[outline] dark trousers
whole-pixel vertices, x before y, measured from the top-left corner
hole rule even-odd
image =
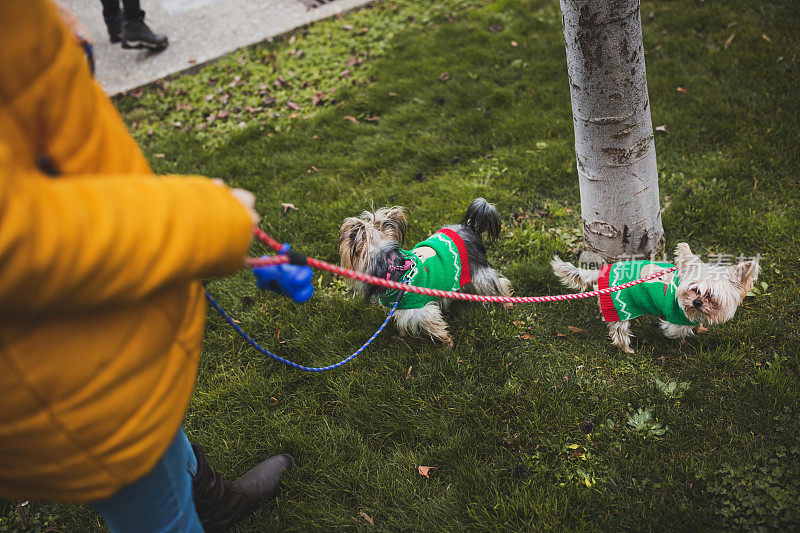
[[[143,12],[140,8],[140,4],[139,0],[122,0],[123,8],[123,18],[125,21],[137,19],[142,16]],[[101,0],[103,7],[103,13],[104,19],[108,22],[114,19],[120,11],[120,0]]]

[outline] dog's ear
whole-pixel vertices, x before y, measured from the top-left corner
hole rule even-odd
[[[681,270],[693,264],[701,264],[702,262],[699,257],[693,254],[688,244],[683,242],[676,245],[675,256],[675,263]]]
[[[760,269],[759,263],[755,261],[744,261],[746,262],[739,263],[730,267],[730,276],[731,282],[741,290],[743,296],[747,294],[752,288],[759,275]]]
[[[395,207],[380,208],[376,214],[376,222],[380,231],[388,236],[393,240],[399,243],[403,243],[407,226],[407,221],[404,207],[400,206],[393,206]]]
[[[339,236],[339,247],[341,263],[345,268],[354,268],[355,260],[362,255],[362,252],[365,241],[365,236],[366,230],[364,221],[354,217],[350,217],[345,219],[340,229]]]

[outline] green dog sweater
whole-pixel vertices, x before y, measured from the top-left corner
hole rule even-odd
[[[626,321],[644,315],[657,316],[672,324],[681,325],[696,325],[697,323],[689,320],[679,305],[676,296],[679,280],[677,270],[654,279],[614,293],[599,295],[600,303],[603,319],[608,322]],[[626,261],[605,265],[601,268],[598,280],[598,288],[602,289],[623,284],[674,266],[668,263],[641,260],[637,261]]]
[[[403,250],[402,255],[414,263],[403,278],[411,285],[449,291],[456,291],[471,281],[468,258],[463,240],[453,231],[445,228],[434,234],[424,241],[417,244],[411,251]],[[397,309],[418,309],[439,298],[415,293],[405,292]],[[383,306],[391,308],[397,298],[398,290],[389,290],[380,296],[380,301]]]

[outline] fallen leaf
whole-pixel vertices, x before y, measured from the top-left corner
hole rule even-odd
[[[278,75],[274,81],[273,82],[274,86],[283,88],[288,86],[288,82],[284,79],[282,75]]]
[[[217,117],[219,119],[225,118],[229,116],[231,114],[227,111],[225,110],[221,110],[223,111],[218,112]]]
[[[326,93],[321,91],[317,91],[312,97],[312,107],[314,107],[325,101],[326,95]]]
[[[290,101],[286,103],[286,107],[288,107],[294,110],[300,110],[301,108],[302,107],[298,104]]]
[[[374,522],[372,518],[365,512],[364,511],[360,511],[359,515],[365,519],[369,524],[374,526]]]
[[[723,46],[723,49],[728,49],[728,48],[733,40],[736,32],[734,31],[728,38],[725,42]]]
[[[676,91],[680,93],[688,93],[688,89],[686,89],[682,87],[676,87]]]
[[[531,340],[535,338],[531,335],[527,334],[524,334],[520,336],[521,339],[526,340]]]
[[[270,404],[273,405],[278,405],[279,401],[274,397],[270,397]]]
[[[371,122],[375,122],[379,121],[380,117],[375,115],[365,118],[366,121]]]
[[[444,82],[450,79],[450,74],[446,72],[444,72],[439,76],[439,80]]]
[[[294,210],[298,210],[298,209],[294,204],[290,203],[281,203],[282,208],[283,206],[284,212],[285,213],[287,213],[289,209]]]
[[[190,59],[187,61],[191,64],[192,64],[196,63],[197,60],[195,59]]]
[[[345,65],[349,67],[357,65],[361,63],[362,63],[362,59],[361,59],[354,55],[351,55],[349,59],[345,62]]]
[[[353,26],[349,24],[345,24],[341,27],[346,30],[349,31],[353,29]]]
[[[410,379],[411,372],[413,367],[413,366],[414,365],[410,366],[407,372],[406,376],[406,380]]]
[[[588,335],[588,331],[574,326],[568,326],[568,329],[575,334]]]
[[[555,337],[566,337],[566,335],[562,333],[557,333],[556,332]]]
[[[503,26],[499,25],[491,25],[488,27],[488,31],[491,33],[498,33],[503,30]]]
[[[771,42],[771,40],[766,34],[762,34],[762,38],[767,42]]]
[[[512,40],[510,44],[511,44],[512,47],[517,47],[519,46],[518,42]]]
[[[422,466],[418,466],[418,470],[419,474],[427,478],[429,478],[428,474],[430,470],[438,468],[436,467]]]
[[[154,153],[153,156],[157,158],[164,158],[165,156],[165,154],[163,153]]]
[[[349,116],[345,116],[344,118],[354,123],[359,123],[358,119],[354,118],[356,117]]]
[[[660,132],[667,133],[667,130],[666,125],[655,126],[655,131]]]
[[[229,93],[224,93],[219,97],[219,101],[223,104],[226,104],[228,101],[230,96]]]

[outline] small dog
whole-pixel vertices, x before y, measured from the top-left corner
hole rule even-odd
[[[500,217],[495,207],[482,198],[477,198],[470,205],[460,225],[446,226],[410,250],[403,250],[401,246],[407,226],[404,207],[383,207],[374,212],[365,211],[358,217],[346,218],[340,228],[339,245],[342,266],[378,277],[443,290],[459,290],[481,294],[511,296],[511,282],[489,266],[481,233],[487,232],[488,240],[494,241],[500,234]],[[401,332],[417,335],[423,332],[452,348],[453,343],[441,311],[449,306],[450,300],[404,292],[394,318]],[[382,305],[390,309],[399,295],[397,291],[357,281],[353,285],[369,300],[378,297]]]
[[[696,326],[721,324],[730,320],[758,277],[760,267],[757,262],[747,261],[731,266],[712,265],[704,263],[692,253],[687,243],[679,243],[677,247],[675,260],[678,270],[630,288],[610,294],[600,295],[599,300],[603,319],[607,322],[612,343],[627,353],[634,353],[630,345],[630,320],[643,315],[658,315],[661,331],[670,339],[683,339],[693,334]],[[583,269],[566,262],[555,256],[551,262],[554,272],[567,287],[586,290],[590,285],[596,289],[619,285],[671,267],[671,264],[646,261],[624,261],[605,266],[599,270]]]

